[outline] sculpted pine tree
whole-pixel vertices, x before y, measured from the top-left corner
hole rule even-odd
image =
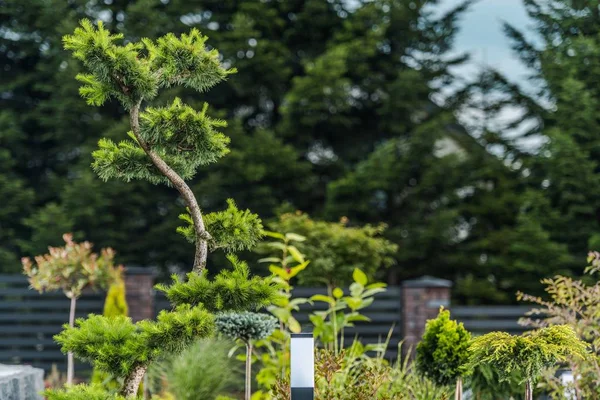
[[[80,93],[90,105],[100,106],[112,98],[118,100],[129,113],[131,131],[118,144],[107,138],[99,140],[99,149],[93,152],[93,168],[103,180],[116,179],[124,180],[143,179],[155,184],[167,184],[178,190],[188,209],[189,216],[184,218],[193,232],[193,238],[196,248],[193,266],[194,271],[200,273],[205,267],[209,246],[230,249],[244,248],[255,244],[261,230],[260,219],[248,212],[239,212],[231,200],[227,211],[204,218],[196,197],[185,180],[193,177],[199,167],[215,162],[228,153],[229,138],[217,130],[226,126],[227,122],[207,116],[208,104],[198,111],[176,99],[166,107],[146,107],[144,103],[153,100],[161,89],[182,85],[202,93],[237,71],[221,66],[218,50],[207,50],[205,45],[207,38],[194,29],[180,37],[168,34],[155,41],[143,38],[140,42],[121,45],[116,44],[124,35],[109,33],[99,21],[96,29],[90,21],[83,20],[73,34],[63,37],[65,48],[72,51],[74,57],[82,61],[88,73],[76,75],[81,83]],[[207,226],[207,220],[215,222],[215,230],[226,229],[225,235],[216,238],[210,234],[211,226]]]
[[[228,257],[233,266],[232,271],[224,270],[210,281],[204,273],[208,251],[220,248],[230,252],[251,247],[260,239],[262,228],[261,220],[248,210],[240,211],[231,199],[225,211],[203,215],[196,198],[185,180],[193,177],[198,167],[215,162],[228,152],[229,138],[218,131],[226,122],[207,116],[207,104],[198,112],[177,99],[165,107],[145,107],[145,103],[155,98],[160,89],[181,85],[200,91],[205,91],[235,71],[224,68],[220,63],[218,51],[205,48],[206,38],[195,30],[177,37],[171,33],[155,41],[144,39],[137,43],[117,44],[122,35],[111,35],[99,21],[97,27],[85,19],[74,33],[64,38],[65,48],[73,52],[74,57],[82,61],[89,73],[77,75],[77,79],[83,83],[80,93],[90,105],[99,106],[111,98],[118,100],[129,113],[131,128],[127,138],[118,143],[106,138],[99,140],[99,149],[94,152],[93,168],[102,179],[144,179],[154,184],[162,183],[175,187],[186,203],[188,211],[180,217],[187,224],[178,230],[196,246],[193,268],[186,281],[176,277],[172,286],[159,286],[171,301],[173,309],[159,313],[156,321],[146,320],[135,323],[125,316],[92,316],[77,321],[55,337],[64,352],[71,352],[81,360],[91,362],[98,371],[109,373],[122,382],[120,394],[103,392],[96,386],[76,386],[57,391],[46,391],[49,400],[91,398],[99,394],[101,399],[135,398],[141,381],[149,365],[166,354],[183,351],[193,340],[214,335],[215,313],[247,311],[271,304],[276,296],[276,289],[271,280],[250,276],[248,266],[232,255]]]

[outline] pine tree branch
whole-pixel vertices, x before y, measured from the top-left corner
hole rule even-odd
[[[196,240],[195,244],[196,248],[193,267],[194,272],[201,274],[205,267],[208,253],[208,241],[212,236],[206,231],[200,207],[191,189],[181,177],[160,157],[142,137],[140,131],[139,117],[140,101],[130,109],[130,121],[133,132],[139,144],[160,172],[165,175],[182,196],[188,208],[193,221],[193,224],[196,235]]]

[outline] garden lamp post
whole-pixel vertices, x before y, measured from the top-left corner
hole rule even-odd
[[[312,333],[298,333],[296,334],[291,334],[291,377],[290,381],[291,393],[291,400],[314,400],[314,339]]]

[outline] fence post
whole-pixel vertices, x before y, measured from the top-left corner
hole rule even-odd
[[[410,349],[413,356],[417,344],[420,340],[424,331],[426,320],[436,318],[440,306],[449,307],[450,302],[452,282],[448,280],[436,278],[429,276],[424,276],[416,279],[404,281],[402,284],[401,300],[402,312],[402,332],[404,340],[403,349],[404,355]]]
[[[127,266],[125,270],[124,278],[125,282],[126,298],[129,310],[129,315],[134,322],[145,319],[152,319],[155,317],[154,296],[154,281],[157,274],[156,270],[152,268],[148,268],[132,266]]]

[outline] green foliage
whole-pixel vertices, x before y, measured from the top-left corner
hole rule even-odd
[[[500,380],[510,380],[514,371],[522,377],[521,383],[537,381],[544,369],[552,366],[556,363],[567,361],[571,357],[586,358],[588,347],[586,343],[578,339],[573,328],[567,325],[557,325],[544,328],[519,336],[514,336],[504,332],[494,332],[475,338],[470,347],[471,355],[471,365],[487,365],[497,371]]]
[[[517,400],[522,394],[522,389],[521,385],[522,379],[516,371],[513,371],[510,378],[500,381],[498,371],[488,365],[479,365],[474,367],[472,373],[468,378],[466,385],[473,394],[474,398],[481,400],[503,400],[512,398]]]
[[[416,364],[418,371],[440,385],[447,385],[453,383],[459,378],[469,374],[468,364],[470,356],[469,350],[471,335],[464,327],[462,323],[450,319],[450,311],[441,308],[437,318],[427,322],[423,336],[416,349]]]
[[[212,238],[208,241],[212,250],[221,248],[227,252],[232,252],[251,249],[257,245],[262,235],[263,226],[259,217],[248,210],[243,211],[238,209],[233,199],[227,199],[228,206],[227,210],[206,214],[204,221],[207,229],[211,234]],[[178,227],[177,231],[193,243],[196,239],[194,230],[193,221],[189,213],[179,215],[179,218],[188,225]]]
[[[201,111],[197,112],[189,106],[183,104],[177,97],[169,107],[157,108],[148,107],[140,116],[140,131],[142,136],[163,159],[184,179],[189,179],[193,177],[198,167],[215,162],[229,151],[227,147],[230,139],[215,129],[227,126],[225,121],[210,118],[206,114],[208,105],[206,103]],[[92,153],[95,161],[92,165],[96,173],[105,181],[114,178],[130,181],[134,179],[145,179],[155,184],[161,183],[169,184],[168,179],[155,168],[134,138],[116,144],[109,139],[101,139],[98,150]]]
[[[31,287],[39,292],[61,290],[70,298],[76,298],[80,296],[83,289],[87,287],[96,288],[106,288],[119,272],[113,265],[114,252],[111,248],[102,249],[99,256],[92,252],[92,246],[90,242],[77,243],[73,241],[71,234],[64,234],[63,238],[66,243],[64,247],[48,247],[49,254],[35,256],[35,264],[28,258],[22,258],[24,273],[28,276]]]
[[[112,34],[104,28],[102,21],[98,21],[97,28],[88,20],[83,19],[73,35],[66,35],[63,39],[65,49],[72,51],[75,58],[82,61],[91,74],[78,74],[77,79],[84,84],[80,89],[80,94],[87,100],[88,104],[99,106],[112,97],[117,98],[127,109],[143,99],[152,99],[157,94],[158,81],[149,64],[140,54],[143,48],[141,44],[128,43],[124,46],[119,46],[114,43],[124,38],[123,34]]]
[[[367,322],[371,320],[359,311],[371,305],[375,299],[375,295],[385,291],[386,284],[378,282],[369,284],[367,277],[361,270],[355,269],[352,276],[354,281],[349,288],[349,294],[345,295],[344,290],[338,287],[333,288],[329,288],[329,295],[322,295],[318,294],[311,297],[311,301],[323,302],[327,304],[327,309],[324,311],[313,311],[309,316],[310,320],[314,327],[313,331],[314,335],[326,348],[336,352],[344,348],[344,332],[346,328],[353,327],[355,322]]]
[[[392,264],[392,256],[398,247],[383,238],[384,225],[376,226],[350,227],[345,222],[333,223],[313,220],[308,215],[300,213],[282,215],[279,220],[270,224],[271,228],[279,232],[293,232],[307,239],[295,244],[300,252],[305,254],[307,258],[313,260],[309,272],[299,276],[300,283],[305,284],[323,283],[341,285],[351,284],[352,280],[352,273],[356,267],[365,273],[372,279],[377,271]]]
[[[374,358],[368,357],[361,351],[356,349],[362,347],[359,342],[355,342],[352,347],[344,351],[336,352],[321,349],[316,351],[315,364],[315,400],[448,400],[451,392],[448,387],[440,386],[417,373],[409,357],[393,366],[381,357]],[[289,400],[289,381],[279,380],[274,391],[274,400]]]
[[[301,325],[293,315],[301,305],[310,302],[305,298],[292,298],[293,287],[290,282],[308,267],[310,263],[298,249],[295,245],[307,239],[303,236],[293,233],[284,234],[266,231],[265,235],[274,239],[263,246],[267,248],[280,251],[278,256],[264,258],[258,261],[270,264],[269,269],[272,274],[272,278],[279,288],[279,296],[273,304],[268,306],[267,310],[276,317],[279,323],[278,328],[266,339],[254,342],[255,357],[260,361],[261,368],[256,375],[256,381],[261,389],[253,395],[260,399],[273,389],[278,378],[289,375],[290,339],[290,333],[301,333]]]
[[[196,339],[209,336],[214,331],[213,315],[200,306],[180,305],[172,311],[162,311],[156,321],[144,320],[134,324],[126,316],[107,317],[95,315],[91,315],[86,319],[77,319],[75,327],[64,326],[64,330],[53,338],[61,345],[62,352],[72,351],[78,359],[91,362],[98,369],[112,374],[116,377],[121,378],[127,377],[138,365],[147,365],[154,360],[165,354],[180,351]]]
[[[126,398],[120,395],[107,392],[101,385],[89,385],[81,384],[61,389],[52,389],[46,390],[43,394],[47,400],[126,400]]]
[[[237,312],[230,312],[228,313],[218,314],[215,319],[215,323],[217,331],[229,338],[234,339],[239,339],[247,343],[257,340],[263,339],[271,335],[278,325],[278,321],[274,317],[264,314],[249,312],[235,313]]]
[[[182,34],[180,38],[170,33],[156,40],[156,44],[145,38],[143,42],[148,52],[148,58],[152,70],[160,72],[159,84],[163,87],[178,85],[189,87],[201,92],[205,91],[222,81],[230,74],[238,72],[234,69],[226,69],[222,67],[218,50],[207,50],[206,42],[208,38],[201,35],[197,29],[192,29],[189,34]]]
[[[202,304],[209,312],[228,311],[242,311],[268,305],[277,298],[277,287],[273,282],[256,276],[250,276],[248,265],[233,255],[227,256],[233,266],[233,270],[223,270],[212,280],[208,279],[205,274],[200,275],[193,273],[187,274],[187,281],[182,281],[177,275],[173,276],[173,283],[169,286],[160,284],[155,287],[159,290],[163,291],[169,300],[174,304],[189,304],[193,305]]]
[[[128,307],[125,295],[125,284],[123,278],[119,277],[109,286],[104,305],[103,316],[110,318],[115,317],[128,315]],[[121,382],[113,377],[110,373],[96,369],[94,369],[91,379],[91,383],[101,385],[105,388],[116,391],[121,386]]]
[[[222,394],[234,384],[238,382],[239,374],[236,370],[235,361],[227,355],[231,343],[213,339],[203,339],[190,346],[186,351],[156,363],[148,371],[150,385],[153,393],[171,393],[175,399],[188,400],[202,399],[215,400],[218,395]]]

